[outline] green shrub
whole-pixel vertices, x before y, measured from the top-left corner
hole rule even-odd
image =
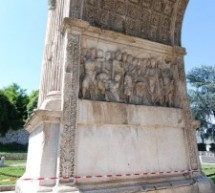
[[[14,153],[12,152],[21,153],[26,153],[28,148],[28,145],[22,145],[17,143],[5,144],[1,144],[0,142],[0,151],[3,152]]]
[[[202,143],[199,143],[198,146],[198,151],[206,151],[206,144]]]

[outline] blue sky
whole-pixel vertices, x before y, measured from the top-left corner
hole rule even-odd
[[[43,52],[47,18],[47,0],[2,0],[0,6],[0,24],[1,28],[0,33],[0,88],[7,86],[14,82],[19,84],[23,88],[27,89],[28,92],[39,88],[40,77]],[[183,26],[182,43],[187,50],[188,55],[186,57],[186,71],[188,71],[195,66],[206,65],[215,65],[215,48],[214,50],[215,42],[215,25],[214,21],[215,15],[215,0],[190,0],[190,2],[185,17]]]

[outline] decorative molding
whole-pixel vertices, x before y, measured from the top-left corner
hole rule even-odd
[[[48,4],[49,10],[54,10],[56,7],[56,0],[48,0]]]
[[[24,126],[26,130],[30,133],[34,131],[37,127],[37,125],[39,125],[43,123],[43,122],[47,122],[58,123],[60,124],[62,111],[57,111],[41,110],[35,110],[29,118]]]
[[[80,47],[80,35],[69,33],[68,32],[67,36],[66,62],[65,60],[64,74],[63,97],[63,102],[62,129],[60,149],[60,176],[65,176],[70,177],[74,176],[75,164],[75,139],[76,133],[77,105],[79,86],[79,81]]]

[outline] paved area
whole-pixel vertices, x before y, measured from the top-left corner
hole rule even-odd
[[[16,193],[13,191],[8,191],[4,192],[4,191],[0,193]]]

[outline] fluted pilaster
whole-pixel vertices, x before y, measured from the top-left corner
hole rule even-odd
[[[47,27],[47,31],[45,43],[45,49],[44,53],[41,80],[40,93],[38,105],[38,108],[43,109],[60,110],[60,105],[61,89],[62,79],[63,49],[63,40],[61,32],[60,34],[60,29],[62,24],[63,18],[69,15],[69,6],[70,0],[59,0],[57,3],[56,0],[49,0],[49,10]]]

